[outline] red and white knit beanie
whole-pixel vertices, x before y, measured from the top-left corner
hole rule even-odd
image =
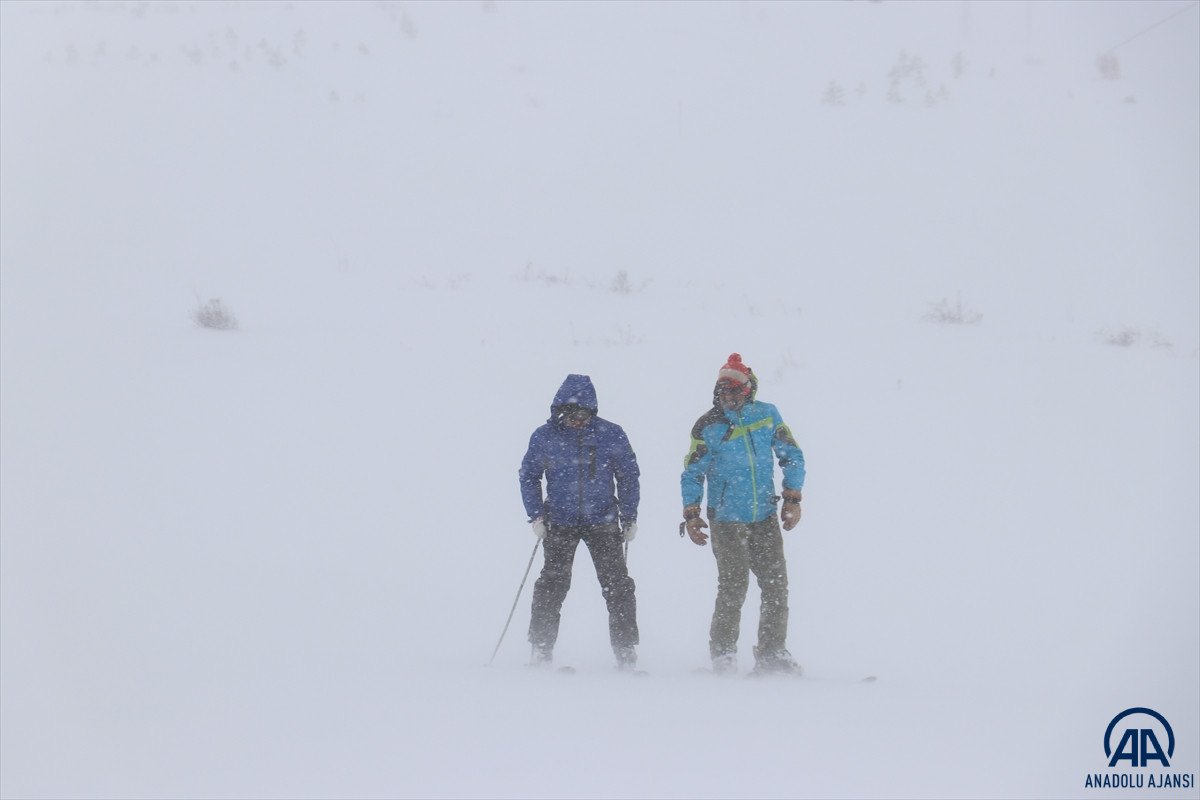
[[[734,384],[742,386],[744,393],[749,394],[751,390],[751,371],[742,361],[740,354],[733,352],[719,371],[717,379],[718,384]]]

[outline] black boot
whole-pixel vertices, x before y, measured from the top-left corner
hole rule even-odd
[[[553,658],[553,648],[549,645],[534,643],[531,649],[531,658],[528,666],[535,668],[547,668],[552,664]]]
[[[636,649],[632,646],[622,646],[614,649],[617,665],[617,669],[624,672],[633,672],[636,668],[637,660]]]
[[[753,651],[757,662],[753,671],[756,674],[772,674],[789,675],[800,677],[803,673],[803,668],[784,647],[770,652],[763,652],[756,646]]]

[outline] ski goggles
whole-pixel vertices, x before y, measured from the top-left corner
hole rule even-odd
[[[751,388],[749,383],[742,384],[728,379],[723,379],[716,384],[716,393],[720,395],[737,395],[748,396]]]
[[[566,419],[577,422],[585,422],[591,419],[597,413],[593,410],[582,406],[572,404],[560,406],[561,415]]]

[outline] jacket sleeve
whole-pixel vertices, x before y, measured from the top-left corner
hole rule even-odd
[[[545,471],[545,467],[541,452],[543,448],[539,431],[535,431],[531,436],[528,448],[522,460],[519,472],[519,480],[523,504],[530,521],[544,515],[544,504],[542,490],[542,478]]]
[[[640,472],[634,451],[623,429],[617,428],[616,451],[614,461],[619,510],[622,522],[636,521],[640,497]]]
[[[694,505],[700,505],[703,499],[705,479],[712,458],[712,454],[703,440],[702,434],[694,431],[692,436],[690,449],[684,459],[684,468],[681,478],[681,493],[683,507]]]
[[[776,408],[773,416],[776,422],[772,441],[772,447],[783,473],[783,480],[782,485],[784,489],[799,490],[803,488],[806,474],[804,455],[801,449],[797,444],[789,428],[783,421]]]

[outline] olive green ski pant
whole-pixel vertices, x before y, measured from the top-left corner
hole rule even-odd
[[[761,601],[758,634],[758,652],[773,653],[785,649],[788,621],[788,582],[782,535],[778,520],[773,513],[764,520],[752,523],[712,522],[712,547],[718,568],[718,590],[710,631],[710,653],[713,658],[736,652],[740,631],[741,613],[748,589],[749,575],[752,571],[760,587]]]

